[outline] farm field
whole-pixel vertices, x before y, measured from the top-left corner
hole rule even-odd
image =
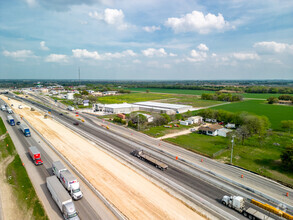
[[[171,98],[174,97],[170,94],[164,94],[146,93],[129,93],[131,94],[127,94],[112,96],[108,96],[100,97],[98,98],[98,102],[105,104],[110,104],[121,103],[128,102],[126,103],[131,103],[143,101],[147,101],[163,99]]]
[[[257,136],[251,137],[245,140],[244,145],[241,145],[241,141],[236,138],[233,153],[233,164],[246,169],[293,186],[293,171],[287,171],[282,169],[280,158],[281,153],[285,147],[291,144],[293,136],[287,133],[281,132],[272,132],[263,140],[259,140]],[[231,139],[217,136],[215,137],[193,133],[189,134],[167,139],[165,140],[187,149],[213,158],[213,154],[223,149],[225,149],[231,145]],[[231,153],[230,149],[227,149],[218,156],[214,157],[219,161],[226,163],[230,163],[230,157]]]
[[[205,107],[214,105],[223,103],[225,103],[221,101],[209,100],[202,100],[199,98],[193,95],[183,95],[181,96],[174,96],[174,98],[167,99],[162,101],[162,102],[175,104],[179,104],[190,105],[196,107]]]
[[[271,127],[275,130],[281,130],[281,121],[284,120],[293,120],[293,106],[273,105],[267,104],[266,101],[258,100],[248,100],[243,102],[231,103],[227,105],[215,106],[217,107],[212,107],[212,109],[220,109],[232,112],[241,112],[243,111],[256,114],[257,115],[262,115],[267,116],[271,123]]]
[[[149,92],[158,93],[164,93],[179,94],[200,95],[204,93],[215,93],[215,91],[198,90],[194,90],[176,89],[150,88],[128,88],[128,90],[139,92],[144,92],[148,89],[151,91]],[[241,93],[241,95],[245,98],[265,99],[266,99],[270,97],[278,97],[281,95],[285,95],[283,94],[275,94],[253,93]]]

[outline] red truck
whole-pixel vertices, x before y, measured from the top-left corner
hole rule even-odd
[[[41,159],[41,155],[38,149],[36,148],[38,147],[31,146],[33,147],[29,147],[29,153],[31,157],[35,164],[36,165],[42,165],[43,163],[43,161]]]

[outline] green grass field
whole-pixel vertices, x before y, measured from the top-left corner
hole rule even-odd
[[[196,95],[200,95],[204,93],[215,93],[215,91],[197,90],[193,90],[177,89],[173,89],[155,88],[128,88],[128,90],[139,92],[144,92],[148,89],[151,91],[149,92],[160,93],[164,93],[179,94]],[[242,93],[241,95],[245,98],[265,99],[266,99],[270,97],[278,97],[284,94],[271,94],[253,93]]]
[[[266,103],[266,101],[256,100],[248,100],[248,101],[233,103],[230,104],[213,107],[211,108],[214,109],[220,109],[232,112],[241,112],[243,111],[256,114],[257,115],[263,115],[268,117],[271,123],[271,127],[275,130],[282,130],[281,125],[281,121],[284,120],[293,120],[293,106],[275,105],[271,105]]]
[[[131,93],[129,94],[120,95],[112,96],[108,96],[100,97],[98,98],[98,102],[106,104],[123,103],[125,102],[130,103],[145,101],[157,100],[162,99],[172,98],[172,95],[168,94],[164,94],[146,93]]]
[[[191,134],[179,136],[173,138],[169,138],[165,140],[195,152],[198,153],[212,157],[212,155],[222,149],[224,149],[228,147],[228,142],[226,138],[217,136],[216,137],[212,137],[195,133],[191,133]]]
[[[236,139],[235,142],[233,154],[233,164],[246,169],[271,178],[293,186],[293,171],[284,170],[281,165],[280,156],[285,147],[292,144],[293,134],[290,134],[282,132],[271,132],[264,140],[260,140],[257,136],[251,137],[244,142],[244,145],[241,145],[241,141]],[[214,153],[231,146],[230,138],[218,137],[214,137],[193,133],[188,135],[184,135],[172,138],[166,139],[167,141],[192,151],[212,157]],[[230,159],[231,151],[228,149],[215,158],[221,162],[230,163]]]
[[[195,96],[191,95],[185,95],[183,96],[174,96],[174,98],[167,99],[162,101],[162,102],[166,103],[179,104],[190,105],[194,107],[205,107],[214,105],[223,103],[222,101],[206,100],[202,100],[199,98]]]
[[[190,128],[190,126],[178,125],[181,127],[175,127],[174,128],[174,124],[172,124],[173,127],[171,128],[166,128],[163,126],[159,126],[148,128],[142,132],[150,136],[155,137],[161,137],[167,134],[169,134],[173,133]]]
[[[24,166],[23,166],[20,158],[16,151],[14,144],[9,136],[6,132],[6,128],[4,124],[2,119],[0,117],[0,135],[7,135],[4,139],[0,140],[0,153],[1,157],[0,160],[2,160],[9,157],[13,157],[13,161],[6,167],[6,177],[9,183],[12,187],[14,193],[17,200],[18,204],[20,204],[20,208],[32,213],[32,219],[36,219],[47,220],[49,219],[46,214],[44,209],[38,198]]]

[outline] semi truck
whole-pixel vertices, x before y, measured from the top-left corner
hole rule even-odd
[[[151,155],[146,153],[142,150],[133,150],[135,151],[131,152],[132,155],[138,157],[138,158],[147,162],[151,164],[164,171],[165,170],[168,168],[168,165],[167,165],[161,161],[155,158]]]
[[[11,108],[7,107],[7,112],[10,114],[14,113],[13,112]]]
[[[8,115],[7,118],[8,123],[12,126],[15,126],[15,122],[14,118],[10,115]]]
[[[35,164],[36,165],[42,165],[43,163],[43,161],[41,159],[41,155],[38,149],[36,148],[38,147],[33,146],[31,147],[29,147],[29,153],[31,157]]]
[[[250,207],[246,209],[245,206],[245,202],[243,197],[239,196],[229,196],[225,195],[222,199],[222,204],[228,206],[228,207],[237,211],[242,214],[246,217],[250,219],[259,220],[272,220],[275,218],[272,218]]]
[[[52,163],[52,171],[61,182],[62,184],[69,193],[74,200],[78,200],[82,198],[83,196],[83,195],[80,189],[80,185],[79,182],[75,176],[71,174],[71,173],[60,161],[56,161]]]
[[[74,107],[70,106],[69,105],[67,109],[70,111],[74,111],[76,109]]]
[[[53,199],[62,213],[63,216],[65,220],[79,220],[78,213],[75,208],[75,206],[71,198],[58,180],[56,176],[51,176],[46,178],[46,184],[48,189],[51,194]]]
[[[20,129],[26,137],[32,136],[31,135],[30,130],[26,124],[21,124],[20,127]]]
[[[5,105],[1,105],[2,112],[3,111],[7,110],[6,109]]]

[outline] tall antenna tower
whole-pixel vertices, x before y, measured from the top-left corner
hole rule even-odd
[[[79,79],[79,86],[80,84],[80,68],[79,66],[78,71],[79,77],[78,75]]]

